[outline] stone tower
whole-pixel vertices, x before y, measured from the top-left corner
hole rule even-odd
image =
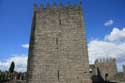
[[[56,7],[54,4],[51,8],[48,3],[47,5],[44,9],[42,5],[41,5],[39,9],[35,4],[34,9],[34,13],[32,25],[32,29],[30,41],[29,55],[28,62],[28,76],[27,83],[91,83],[91,81],[89,75],[89,66],[87,49],[85,35],[84,23],[82,13],[82,9],[80,5],[72,6],[70,4],[67,6],[62,6],[61,3],[59,7]]]
[[[101,58],[103,59],[99,59],[95,61],[95,65],[97,69],[98,68],[100,70],[101,76],[102,76],[104,80],[111,80],[114,76],[115,74],[116,76],[117,71],[116,60],[112,58],[106,58],[108,59]],[[106,79],[106,73],[108,75]]]

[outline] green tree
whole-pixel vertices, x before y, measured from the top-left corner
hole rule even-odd
[[[12,73],[14,72],[15,65],[14,61],[12,61],[9,69],[9,72]]]

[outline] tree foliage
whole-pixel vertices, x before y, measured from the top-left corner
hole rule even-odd
[[[12,73],[14,72],[15,65],[14,61],[12,61],[9,69],[9,72]]]

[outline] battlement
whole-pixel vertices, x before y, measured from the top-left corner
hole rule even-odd
[[[115,58],[100,58],[102,59],[98,59],[95,61],[95,65],[97,69],[98,67],[101,73],[101,77],[102,75],[103,79],[105,79],[105,75],[108,74],[108,79],[111,79],[115,74],[116,76],[117,71],[116,60]]]
[[[116,59],[114,58],[99,58],[101,59],[96,59],[95,63],[107,63],[112,62],[116,62]]]
[[[67,4],[68,5],[64,5],[61,1],[58,5],[56,2],[53,2],[53,4],[51,4],[48,2],[45,4],[41,3],[39,8],[36,3],[35,5],[34,3],[34,12],[45,11],[45,10],[54,9],[66,8],[69,9],[69,8],[74,9],[81,9],[82,7],[82,0],[79,0],[79,2],[80,3],[76,4],[77,3],[71,4],[70,0],[66,0],[68,1]]]

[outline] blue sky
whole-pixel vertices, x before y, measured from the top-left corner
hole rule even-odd
[[[106,57],[104,58],[110,57],[117,58],[118,66],[119,70],[122,70],[122,64],[125,64],[124,60],[125,54],[124,50],[125,42],[125,22],[125,4],[125,0],[83,0],[84,18],[86,30],[86,36],[88,44],[88,48],[90,60],[90,63],[93,63],[96,58]],[[9,64],[13,60],[15,60],[18,65],[17,66],[19,71],[25,70],[28,51],[28,46],[30,35],[32,19],[33,11],[33,4],[36,3],[39,5],[40,3],[44,3],[48,2],[52,3],[53,0],[0,0],[0,49],[0,69],[7,69]],[[78,0],[71,0],[72,5],[74,2],[78,4]],[[62,0],[64,5],[66,5],[66,0]],[[55,0],[56,1],[58,5],[59,1],[59,0]],[[116,50],[116,52],[112,51]],[[91,59],[94,58],[93,60]]]

